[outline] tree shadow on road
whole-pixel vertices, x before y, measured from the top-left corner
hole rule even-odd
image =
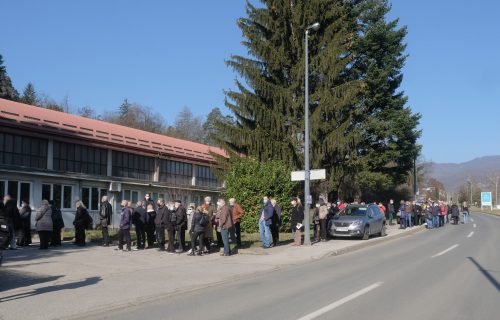
[[[498,291],[500,291],[500,283],[496,280],[494,276],[492,276],[490,272],[482,267],[474,258],[470,257],[467,258],[479,269],[479,270],[487,279],[497,290]]]
[[[4,297],[0,298],[0,302],[5,302],[35,296],[41,294],[59,291],[77,289],[83,287],[97,284],[97,283],[103,279],[100,277],[90,277],[83,280],[79,281],[72,282],[59,285],[53,285],[45,287],[34,289],[33,290]]]

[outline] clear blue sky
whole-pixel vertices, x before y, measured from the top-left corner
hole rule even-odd
[[[244,0],[190,1],[116,1],[89,0],[83,1],[1,0],[0,5],[3,32],[0,42],[0,52],[3,56],[9,73],[19,91],[30,81],[34,83],[36,89],[58,100],[68,96],[73,107],[91,106],[100,112],[115,110],[124,98],[149,106],[162,113],[170,123],[183,106],[189,106],[195,114],[205,115],[215,106],[223,107],[224,97],[223,90],[233,87],[235,75],[223,62],[231,54],[245,54],[236,20],[245,14]],[[463,0],[417,1],[394,0],[391,18],[400,17],[400,24],[408,26],[407,49],[409,56],[404,72],[403,89],[409,97],[409,106],[423,115],[421,126],[424,132],[420,142],[424,147],[424,158],[440,162],[461,162],[485,155],[500,154],[500,141],[497,137],[500,130],[500,3],[494,0],[467,1]]]

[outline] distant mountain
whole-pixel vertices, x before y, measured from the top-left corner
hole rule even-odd
[[[455,192],[467,179],[471,178],[475,182],[481,182],[486,183],[488,175],[496,172],[500,173],[500,156],[485,156],[463,163],[454,164],[452,163],[427,163],[429,176],[434,178],[442,182],[449,193]]]

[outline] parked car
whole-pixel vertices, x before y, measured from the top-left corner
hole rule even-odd
[[[384,215],[376,204],[370,204],[368,205],[349,205],[329,220],[328,229],[329,235],[333,237],[358,237],[367,240],[372,235],[378,235],[382,237],[386,235],[386,220]]]

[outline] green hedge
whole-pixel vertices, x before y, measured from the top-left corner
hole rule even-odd
[[[263,163],[247,158],[232,158],[230,162],[228,170],[225,175],[226,188],[222,195],[227,199],[234,197],[244,210],[245,215],[241,223],[242,232],[251,233],[258,232],[259,211],[263,204],[262,200],[265,195],[275,199],[282,210],[282,231],[289,230],[290,212],[291,206],[290,199],[294,194],[297,184],[291,181],[290,177],[292,169],[280,161],[270,161]]]

